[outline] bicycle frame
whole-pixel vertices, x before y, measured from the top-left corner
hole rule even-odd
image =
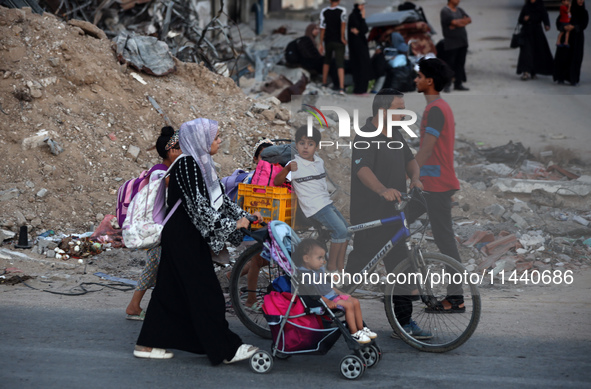
[[[375,268],[380,260],[386,256],[392,249],[396,245],[403,239],[410,237],[410,231],[407,224],[405,214],[401,211],[399,215],[384,219],[380,219],[372,221],[351,226],[348,227],[348,231],[353,232],[375,228],[391,224],[398,222],[402,222],[402,226],[393,236],[374,256],[360,271],[360,273],[367,272],[372,272]],[[406,242],[408,250],[410,250],[411,246],[409,242]]]

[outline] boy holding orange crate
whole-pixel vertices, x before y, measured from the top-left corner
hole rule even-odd
[[[348,223],[342,215],[336,208],[330,198],[326,178],[326,173],[323,160],[315,154],[321,139],[320,132],[314,127],[312,137],[307,136],[307,126],[302,126],[297,131],[295,135],[297,155],[282,170],[274,179],[274,185],[278,186],[284,183],[286,179],[290,177],[293,189],[296,193],[301,210],[307,218],[312,218],[321,224],[331,232],[331,242],[327,267],[327,272],[342,272],[344,268],[344,263],[347,245],[351,235],[347,229]]]

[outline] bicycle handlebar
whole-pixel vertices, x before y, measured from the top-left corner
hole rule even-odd
[[[404,210],[410,201],[414,198],[420,195],[422,195],[422,190],[419,190],[421,189],[415,187],[415,188],[410,189],[412,190],[408,193],[404,193],[402,192],[400,193],[401,197],[401,201],[395,205],[397,211],[399,211]]]

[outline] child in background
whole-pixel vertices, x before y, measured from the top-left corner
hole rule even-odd
[[[571,5],[569,0],[562,0],[561,4],[559,11],[559,19],[558,24],[560,33],[559,34],[556,45],[559,46],[569,47],[569,37],[570,31],[566,31],[565,28],[566,25],[570,24],[571,15],[570,10],[570,5]],[[563,36],[564,34],[564,43],[561,42]]]
[[[304,290],[314,286],[316,292],[321,295],[328,308],[332,310],[341,306],[345,311],[345,318],[352,337],[359,343],[369,343],[373,339],[377,338],[377,334],[371,331],[368,327],[364,326],[359,300],[332,288],[325,276],[324,267],[326,250],[319,242],[313,239],[304,239],[298,245],[292,257],[296,266],[300,272],[304,272],[311,273],[311,284],[303,285]]]
[[[297,154],[274,179],[275,187],[283,184],[287,178],[291,179],[292,186],[297,196],[299,205],[304,215],[317,221],[332,232],[327,271],[332,273],[343,271],[347,245],[351,235],[347,229],[348,223],[334,205],[329,195],[326,179],[326,173],[323,160],[315,154],[321,139],[320,132],[314,128],[312,137],[307,136],[307,126],[301,126],[295,134]]]

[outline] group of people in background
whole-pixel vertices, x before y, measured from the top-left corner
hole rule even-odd
[[[527,0],[521,10],[518,20],[522,27],[523,43],[520,50],[516,73],[520,75],[522,80],[536,79],[538,75],[552,75],[554,80],[561,85],[568,81],[573,87],[579,83],[584,50],[584,31],[587,27],[589,19],[588,12],[585,7],[585,0],[563,0],[556,23],[559,34],[556,45],[556,52],[553,58],[544,30],[549,31],[551,27],[548,13],[542,0]]]
[[[321,10],[319,24],[312,23],[307,27],[305,35],[291,42],[286,49],[286,61],[289,65],[300,66],[315,74],[322,75],[322,83],[326,88],[329,84],[329,75],[334,87],[341,94],[345,94],[345,68],[351,73],[353,81],[353,93],[360,95],[366,94],[371,80],[378,78],[370,54],[368,39],[369,28],[366,22],[365,0],[355,0],[352,12],[347,17],[347,10],[340,4],[340,0],[332,0],[329,6]],[[458,6],[461,0],[449,0],[441,12],[441,21],[443,38],[438,48],[437,56],[449,65],[455,73],[453,80],[455,90],[462,91],[469,90],[463,84],[466,80],[465,66],[468,44],[466,26],[471,23],[471,19],[465,11]],[[405,3],[399,10],[414,9],[414,5]],[[345,53],[348,46],[349,60],[345,62]],[[382,48],[378,47],[375,54],[382,54]],[[377,92],[380,88],[375,88],[371,91]],[[405,41],[406,51],[410,51]],[[449,85],[444,91],[449,92]],[[394,42],[388,42],[395,47]]]
[[[306,30],[306,34],[292,43],[294,50],[286,50],[287,63],[301,66],[315,74],[322,75],[322,86],[329,86],[329,76],[333,83],[333,88],[345,94],[345,66],[353,77],[353,94],[366,94],[371,79],[377,79],[372,64],[367,36],[369,29],[366,21],[365,0],[356,0],[352,11],[347,17],[347,10],[341,5],[339,0],[334,0],[320,12],[320,24],[311,23]],[[556,20],[556,27],[559,32],[556,43],[556,51],[553,57],[545,34],[551,27],[549,16],[542,0],[526,0],[518,19],[522,31],[523,43],[520,48],[517,71],[522,80],[536,79],[538,75],[551,75],[558,84],[569,83],[576,86],[579,82],[584,50],[584,31],[588,24],[588,12],[585,6],[585,0],[562,0],[559,14]],[[466,28],[472,21],[469,15],[459,6],[460,0],[448,0],[446,6],[440,11],[441,26],[443,38],[437,45],[437,57],[446,62],[453,71],[453,90],[464,91],[470,90],[463,84],[467,81],[465,67],[468,50],[468,37]],[[297,52],[298,58],[290,58],[288,52]],[[349,50],[349,61],[345,61],[346,46]],[[451,92],[451,83],[442,91]]]

